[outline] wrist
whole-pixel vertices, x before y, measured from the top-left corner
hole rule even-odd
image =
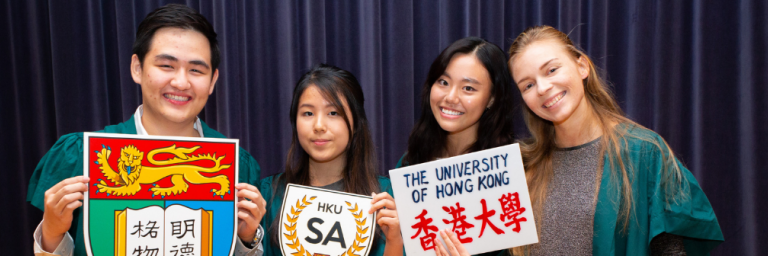
[[[40,245],[44,251],[51,252],[55,251],[58,246],[64,238],[65,233],[52,232],[47,230],[44,225],[41,231]]]
[[[391,244],[395,246],[403,246],[403,240],[401,236],[396,236],[398,237],[387,237],[386,242],[387,245],[389,245]]]
[[[251,249],[255,247],[260,241],[260,239],[262,235],[261,233],[262,233],[260,228],[257,228],[257,229],[253,234],[252,236],[244,238],[240,237],[242,243],[249,249]]]

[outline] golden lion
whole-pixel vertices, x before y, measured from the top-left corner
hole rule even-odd
[[[199,172],[212,173],[229,168],[231,165],[220,165],[220,161],[226,156],[217,157],[211,154],[192,156],[188,155],[201,147],[199,145],[191,148],[176,148],[175,144],[168,147],[151,150],[147,156],[150,163],[159,167],[142,166],[141,162],[145,154],[132,145],[125,146],[121,150],[117,165],[118,172],[113,171],[107,160],[111,154],[111,148],[103,146],[101,151],[94,151],[97,155],[96,164],[100,164],[100,168],[107,179],[113,182],[117,186],[109,186],[103,179],[94,185],[98,187],[98,192],[103,192],[109,195],[122,196],[134,195],[141,190],[141,184],[152,184],[171,175],[172,187],[160,187],[156,185],[148,190],[153,192],[153,196],[158,195],[162,197],[186,192],[189,187],[189,183],[195,184],[218,183],[221,189],[211,189],[214,196],[223,196],[230,191],[229,187],[230,183],[225,174],[212,177],[205,177]],[[215,166],[208,168],[186,164],[178,164],[208,159],[214,162]],[[161,153],[169,153],[176,156],[166,160],[155,160],[154,156]]]

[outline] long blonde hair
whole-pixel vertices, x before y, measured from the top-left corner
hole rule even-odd
[[[685,178],[675,161],[672,151],[664,140],[658,141],[652,138],[641,137],[626,132],[632,126],[642,129],[646,128],[625,117],[611,92],[607,83],[601,77],[596,67],[590,58],[573,44],[566,34],[550,26],[537,26],[528,28],[517,37],[509,49],[509,64],[510,70],[516,57],[525,51],[526,47],[538,41],[549,40],[561,43],[576,61],[581,57],[588,64],[589,74],[583,81],[585,96],[590,110],[597,121],[596,125],[602,132],[599,154],[608,158],[610,167],[614,172],[610,181],[615,184],[621,183],[621,197],[619,216],[624,232],[629,224],[630,217],[633,213],[632,179],[634,170],[633,166],[625,164],[626,151],[623,147],[627,147],[626,139],[629,136],[653,143],[662,152],[669,152],[664,155],[664,168],[662,168],[662,185],[667,193],[666,197],[676,201],[687,195]],[[547,187],[553,175],[552,155],[556,148],[555,139],[555,131],[553,123],[538,116],[524,103],[524,119],[531,136],[520,143],[528,185],[538,228],[540,230]],[[529,245],[510,249],[512,255],[523,255],[530,251]],[[598,165],[598,178],[596,182],[599,186],[603,168],[601,161]],[[676,196],[673,192],[684,191]]]

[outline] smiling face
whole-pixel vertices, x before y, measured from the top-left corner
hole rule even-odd
[[[325,99],[319,89],[314,85],[310,85],[304,91],[299,99],[296,125],[298,139],[302,147],[310,157],[310,161],[321,163],[325,163],[333,161],[340,163],[345,163],[345,154],[350,138],[350,133],[347,127],[347,123],[344,118],[340,114],[338,109],[329,101]],[[342,99],[345,113],[351,113],[346,102]],[[350,115],[350,123],[352,119]]]
[[[431,88],[430,97],[430,107],[435,118],[441,128],[451,134],[465,132],[473,132],[476,136],[479,120],[486,108],[492,104],[491,94],[492,84],[488,71],[474,54],[457,54],[451,59],[442,76],[437,79]]]
[[[555,125],[559,125],[571,120],[573,116],[588,116],[589,106],[585,97],[583,80],[589,75],[589,67],[584,58],[576,58],[568,52],[564,45],[554,40],[542,40],[529,45],[509,62],[513,78],[517,85],[528,108],[542,119],[550,121]]]
[[[131,66],[132,77],[136,83],[141,85],[144,114],[143,117],[158,125],[173,123],[188,123],[193,122],[206,103],[209,96],[213,91],[218,75],[218,70],[212,70],[210,48],[208,39],[202,34],[193,30],[170,27],[157,29],[152,39],[149,50],[141,63],[137,55],[133,54]]]

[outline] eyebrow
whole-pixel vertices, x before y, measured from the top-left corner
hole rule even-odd
[[[167,60],[169,61],[178,62],[178,58],[174,56],[167,54],[160,54],[155,56],[155,60]],[[210,69],[210,67],[205,61],[201,60],[192,60],[188,62],[189,64],[202,66],[208,69]]]
[[[473,78],[468,77],[464,77],[463,76],[462,81],[474,84],[479,84],[481,83],[477,80]],[[444,72],[443,75],[444,76],[449,77],[447,78],[452,79],[452,77],[448,74]]]
[[[548,61],[541,65],[539,69],[542,70],[540,69],[544,69],[545,65],[546,66],[551,62],[555,60],[557,60],[557,58],[553,58]]]
[[[463,81],[474,84],[480,84],[480,82],[475,79],[467,77],[463,77],[462,81]]]
[[[543,64],[539,67],[539,70],[543,69],[553,61],[557,60],[557,58],[553,58],[549,60]],[[518,81],[516,81],[516,84],[520,84],[520,82],[528,78],[526,77],[524,78],[523,78]]]
[[[166,60],[173,61],[175,62],[179,60],[175,57],[171,55],[167,54],[160,54],[155,56],[155,60]]]
[[[189,61],[189,64],[202,66],[206,68],[206,69],[210,69],[210,67],[205,61],[199,60],[191,60],[193,61]]]
[[[313,108],[314,110],[315,106],[314,105],[307,103],[305,103],[298,106],[297,109],[299,109],[303,107]],[[330,103],[325,104],[324,108],[325,107],[336,107],[335,105],[329,102]]]

